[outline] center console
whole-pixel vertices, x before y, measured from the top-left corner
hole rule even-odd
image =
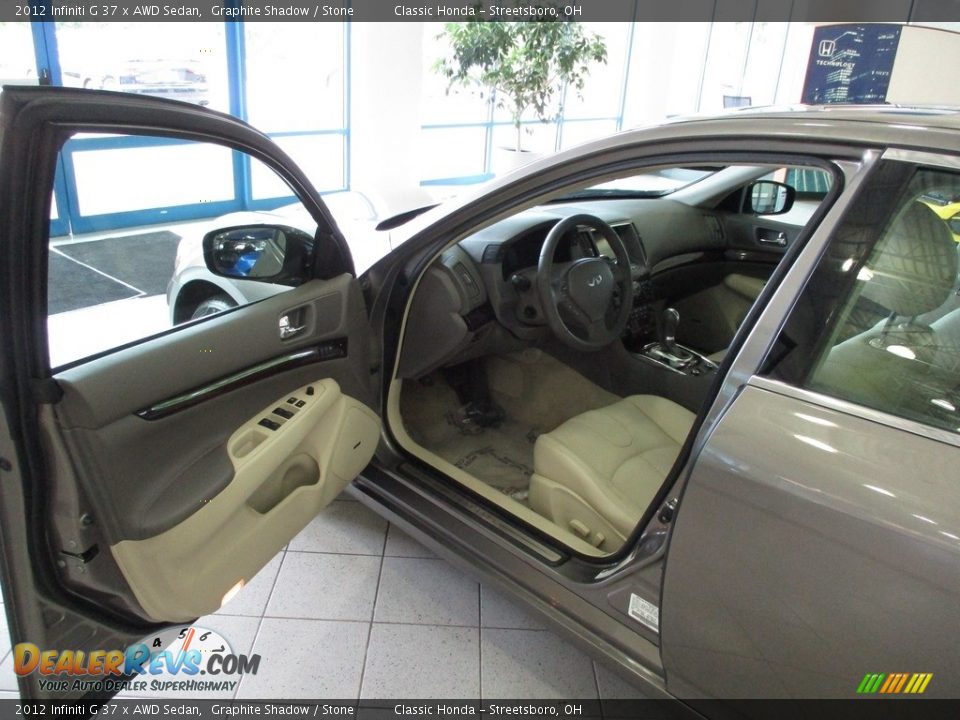
[[[673,308],[668,308],[663,312],[659,329],[660,336],[658,340],[644,344],[637,354],[642,358],[661,365],[681,375],[700,376],[711,373],[717,369],[717,365],[701,354],[676,342],[676,330],[679,324],[680,316],[678,311]]]
[[[623,338],[623,344],[628,353],[628,382],[637,392],[658,394],[674,400],[693,412],[697,412],[708,392],[717,370],[717,364],[698,352],[676,342],[676,332],[680,317],[676,309],[668,308],[658,313],[658,304],[650,290],[637,292],[635,287],[635,306]]]
[[[633,285],[633,307],[622,339],[627,350],[636,356],[682,375],[701,376],[716,370],[717,365],[701,354],[676,342],[676,331],[681,317],[675,308],[666,308],[658,317],[656,296],[653,283],[649,276],[635,278]]]

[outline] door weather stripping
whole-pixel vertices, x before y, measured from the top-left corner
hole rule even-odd
[[[277,357],[239,372],[219,379],[211,383],[137,411],[136,415],[145,420],[157,420],[280,372],[316,362],[347,357],[347,339],[343,338],[326,342],[314,347]]]

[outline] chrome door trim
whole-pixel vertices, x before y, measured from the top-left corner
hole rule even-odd
[[[940,154],[924,151],[900,148],[888,148],[882,155],[881,159],[954,170],[960,170],[960,156]]]
[[[216,380],[208,384],[154,404],[149,407],[136,411],[136,415],[145,420],[155,420],[165,417],[272,374],[303,365],[346,355],[345,347],[330,351],[336,346],[333,342],[280,356]],[[340,341],[344,346],[346,341]]]

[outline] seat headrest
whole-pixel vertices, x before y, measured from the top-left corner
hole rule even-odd
[[[867,265],[872,276],[865,284],[862,295],[900,316],[913,317],[936,309],[946,301],[955,285],[958,271],[958,256],[957,245],[946,223],[929,207],[918,200],[909,204],[894,221],[874,250]]]

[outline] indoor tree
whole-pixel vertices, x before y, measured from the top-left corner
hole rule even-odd
[[[578,92],[582,90],[591,64],[607,62],[606,44],[599,35],[585,30],[579,23],[557,18],[528,22],[476,21],[446,24],[444,34],[449,44],[449,53],[436,62],[435,69],[449,80],[448,89],[461,87],[476,91],[510,113],[516,132],[516,151],[521,152],[521,124],[524,113],[530,108],[542,122],[551,122],[561,114],[562,106],[558,99],[564,87]]]

